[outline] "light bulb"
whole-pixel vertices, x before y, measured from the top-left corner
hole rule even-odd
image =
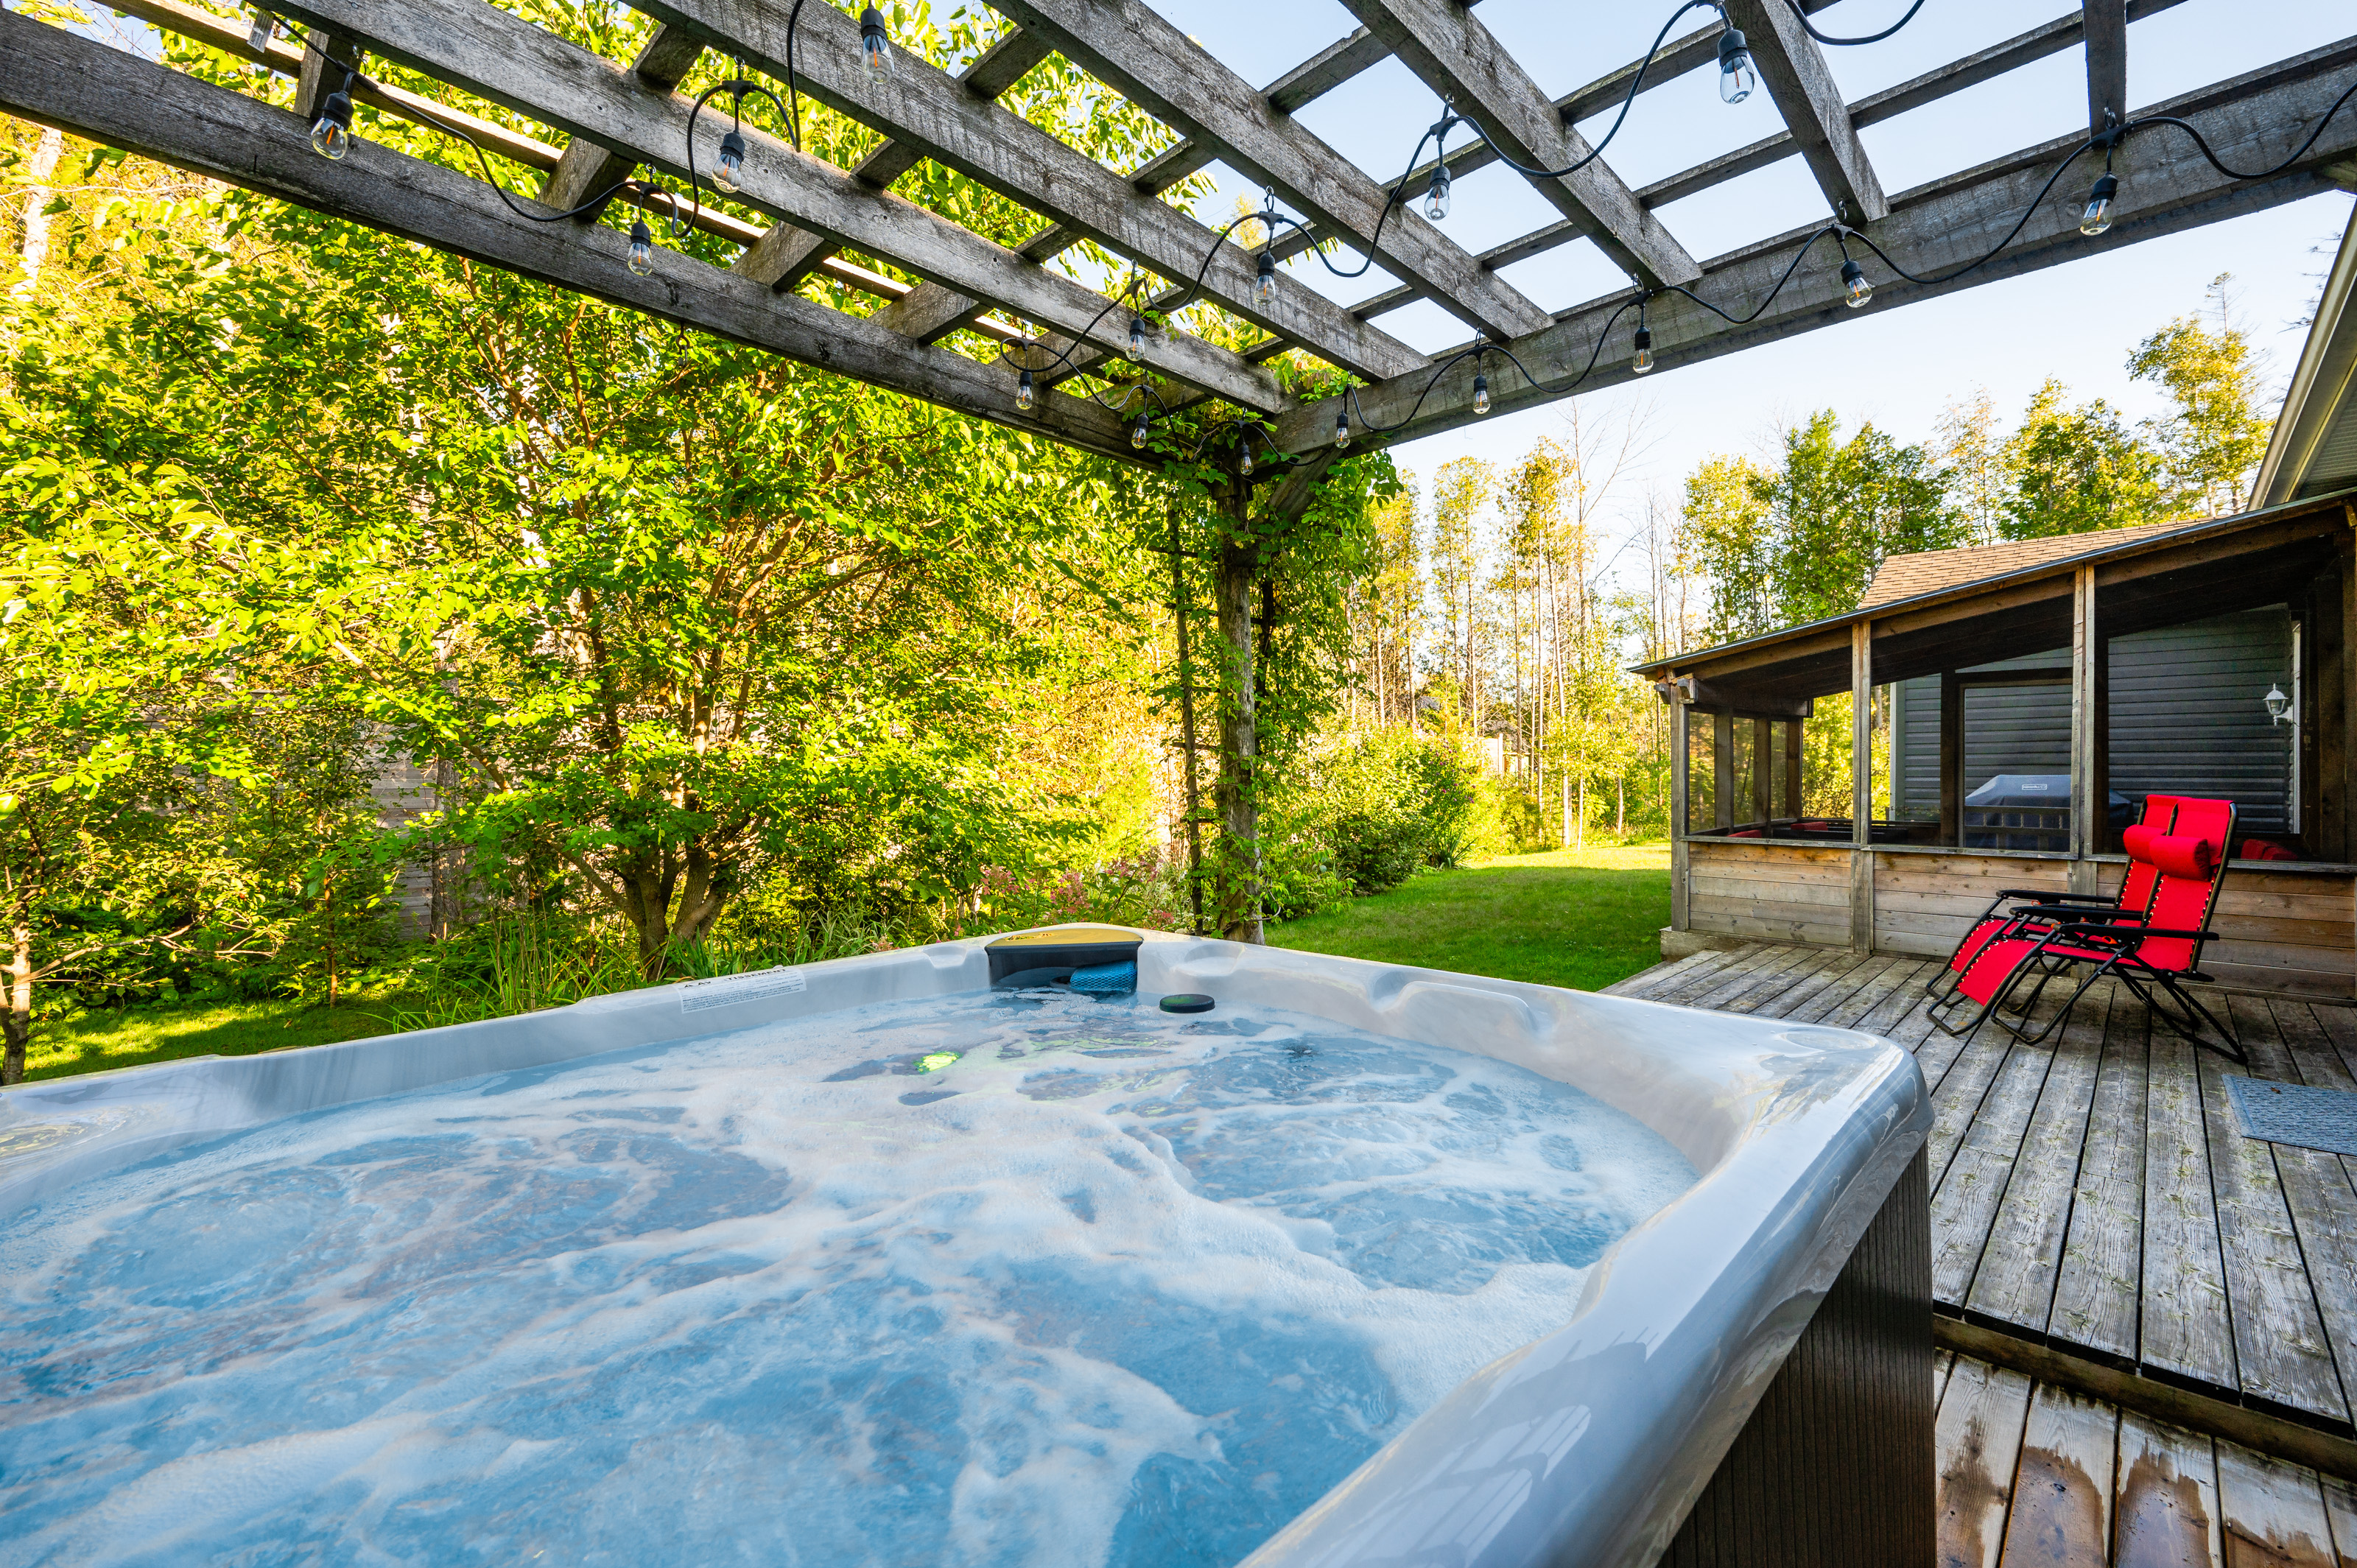
[[[1437,166],[1428,188],[1426,208],[1426,217],[1435,223],[1446,220],[1450,209],[1451,177],[1447,165],[1443,162]]]
[[[1846,259],[1841,270],[1841,274],[1846,295],[1846,302],[1850,308],[1861,308],[1871,303],[1874,295],[1873,286],[1866,277],[1862,266],[1853,259]]]
[[[1757,74],[1743,32],[1730,27],[1721,37],[1718,43],[1719,92],[1723,102],[1730,105],[1740,103],[1749,97],[1757,86]]]
[[[1334,444],[1337,448],[1345,448],[1349,446],[1351,436],[1347,408],[1338,411],[1334,436]]]
[[[1018,411],[1028,412],[1034,408],[1036,398],[1036,391],[1033,372],[1027,368],[1020,371],[1016,397],[1016,404]]]
[[[1240,442],[1239,472],[1244,477],[1251,477],[1254,471],[1255,464],[1249,439],[1245,438]]]
[[[1475,416],[1484,416],[1490,412],[1491,404],[1486,373],[1478,373],[1474,379],[1472,409]]]
[[[1263,307],[1270,306],[1275,303],[1276,293],[1276,280],[1275,258],[1271,250],[1265,247],[1259,254],[1257,277],[1254,291],[1256,302]]]
[[[1648,328],[1641,326],[1634,334],[1634,352],[1631,363],[1632,373],[1640,376],[1647,373],[1654,367],[1654,359],[1652,349],[1652,337]]]
[[[332,160],[339,160],[347,156],[350,145],[350,128],[352,108],[349,96],[340,90],[328,95],[322,106],[321,113],[311,131],[311,144],[317,152]]]
[[[1126,358],[1134,363],[1142,360],[1146,341],[1146,328],[1141,317],[1133,316],[1130,321]]]
[[[717,161],[712,174],[712,183],[721,192],[734,193],[739,189],[747,144],[739,132],[732,128],[723,137]]]
[[[2080,232],[2088,237],[2097,237],[2107,231],[2113,224],[2115,199],[2118,188],[2118,180],[2107,170],[2093,185],[2080,224]]]
[[[874,85],[882,86],[888,81],[892,70],[891,48],[885,18],[874,5],[864,8],[860,22],[863,60],[868,80]]]
[[[1147,411],[1141,410],[1133,427],[1130,439],[1133,448],[1143,450],[1147,444],[1150,416]]]
[[[651,231],[643,220],[634,220],[631,227],[628,263],[629,270],[636,275],[644,276],[651,274],[655,268],[654,247]]]

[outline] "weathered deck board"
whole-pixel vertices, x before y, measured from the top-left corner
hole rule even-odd
[[[1933,1097],[1935,1124],[1927,1149],[1933,1177],[1934,1292],[1942,1311],[2024,1340],[2341,1432],[2357,1397],[2357,1159],[2252,1143],[2238,1134],[2223,1099],[2223,1077],[2240,1069],[2152,1025],[2143,1003],[2115,984],[2093,986],[2050,1041],[2032,1048],[1989,1026],[1967,1041],[1933,1030],[1923,1009],[1923,983],[1942,972],[1942,959],[1762,944],[1653,972],[1646,995],[1878,1034],[1913,1051]],[[2309,997],[2211,998],[2248,1044],[2256,1075],[2357,1090],[2357,1010]],[[2055,1012],[2068,993],[2041,999],[2035,1024]],[[2114,1513],[2133,1503],[2121,1471]]]
[[[2144,1004],[2124,991],[2112,999],[2104,1027],[2102,1060],[2093,1094],[2066,1240],[2047,1329],[2056,1338],[2131,1364],[2136,1359],[2142,1275],[2146,1142],[2142,1133],[2146,1105],[2147,1017]]]
[[[2213,1053],[2201,1052],[2199,1070],[2211,1149],[2211,1177],[2217,1206],[2240,1385],[2245,1396],[2346,1423],[2348,1412],[2271,1145],[2242,1135],[2225,1098],[2223,1064]],[[2281,1047],[2265,1007],[2234,1007],[2233,1025],[2244,1039]]]
[[[2115,1541],[2113,1568],[2222,1568],[2222,1552],[2213,1447],[2209,1439],[2125,1412],[2120,1423],[2115,1487]]]
[[[2271,1568],[2339,1568],[2330,1545],[2330,1530],[2315,1472],[2258,1455],[2236,1444],[2222,1441],[2215,1444],[2219,1512],[2228,1568],[2260,1563]]]
[[[1934,1437],[1940,1499],[1937,1521],[1939,1568],[1997,1568],[2031,1389],[2029,1380],[2010,1370],[1959,1358],[1948,1380],[1938,1410]]]
[[[1695,973],[1726,963],[1735,955],[1726,950],[1702,950],[1678,960],[1656,965],[1601,988],[1600,994],[1647,997],[1671,984],[1681,981]]]
[[[1991,1240],[1993,1227],[2056,1053],[2042,1047],[2017,1044],[2005,1055],[1977,1108],[1964,1108],[1961,1100],[1941,1105],[1943,1122],[1953,1113],[1964,1117],[1943,1175],[1940,1176],[1932,1198],[1934,1299],[1950,1302],[1965,1302]]]
[[[2166,1029],[2154,1028],[2149,1036],[2146,1135],[2141,1364],[2229,1391],[2238,1388],[2219,1232],[2219,1215],[2212,1195],[2204,1112],[2190,1046]]]
[[[1958,1296],[1971,1314],[2043,1333],[2051,1315],[2063,1248],[2070,1230],[2098,1069],[2103,1057],[2109,999],[2088,999],[2075,1010],[2061,1032],[2018,1156],[2008,1161],[2008,1181],[1988,1229],[1986,1244],[1974,1276],[1960,1283]]]
[[[2024,1434],[2002,1554],[2003,1568],[2072,1568],[2106,1563],[2110,1552],[2113,1492],[2119,1412],[2114,1407],[2041,1384],[2033,1392]]]

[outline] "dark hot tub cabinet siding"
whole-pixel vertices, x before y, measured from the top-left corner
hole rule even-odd
[[[2295,690],[2292,618],[2287,606],[2274,606],[2112,639],[2108,645],[2110,678],[2109,789],[2136,801],[2152,792],[2232,798],[2237,807],[2237,837],[2289,835],[2295,726],[2272,722],[2262,700],[2272,684],[2288,694]],[[1972,667],[1967,672],[2051,669],[2054,683],[1966,688],[1963,787],[1968,792],[1996,773],[2069,774],[2071,738],[2070,650],[2066,648]],[[1936,821],[1940,811],[1939,676],[1932,675],[1898,683],[1892,703],[1893,750],[1900,784],[1894,816]]]

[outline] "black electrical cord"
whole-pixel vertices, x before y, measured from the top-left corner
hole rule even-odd
[[[2198,151],[2219,172],[2232,178],[2249,180],[2267,177],[2283,170],[2304,156],[2319,138],[2334,115],[2357,94],[2357,81],[2352,81],[2319,119],[2316,126],[2300,145],[2273,167],[2250,173],[2235,170],[2218,158],[2196,127],[2177,116],[2155,115],[2134,120],[2120,128],[2120,134],[2147,126],[2173,126],[2185,132],[2193,141]]]
[[[1888,38],[1908,25],[1923,5],[1925,0],[1916,0],[1896,23],[1878,33],[1855,38],[1836,38],[1819,31],[1809,19],[1799,0],[1787,0],[1793,13],[1810,38],[1823,45],[1845,47],[1872,44]]]
[[[701,216],[701,188],[695,160],[694,136],[696,121],[711,98],[725,91],[732,95],[732,110],[737,124],[742,124],[742,99],[750,92],[769,98],[783,115],[787,115],[786,107],[771,91],[759,83],[740,77],[716,83],[704,91],[693,102],[685,134],[686,162],[696,215]],[[679,231],[674,227],[673,238],[679,238]]]
[[[1130,298],[1142,279],[1133,272],[1119,292],[1107,299],[1104,305],[1082,331],[1071,338],[1072,347],[1053,353],[1049,362],[1039,365],[1024,365],[1017,368],[1034,371],[1045,371],[1054,364],[1071,365],[1075,351],[1112,310]],[[1006,360],[1013,345],[1001,343],[996,358]],[[1027,339],[1022,346],[1028,349],[1045,349],[1043,345]]]
[[[784,64],[790,101],[792,106],[788,114],[793,146],[798,153],[803,151],[799,119],[799,100],[794,59],[796,30],[804,0],[795,0],[790,14],[786,34]]]

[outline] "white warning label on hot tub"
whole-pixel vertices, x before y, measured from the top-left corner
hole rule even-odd
[[[803,972],[797,969],[779,968],[726,977],[689,982],[682,985],[681,1010],[684,1014],[804,992],[806,986]]]

